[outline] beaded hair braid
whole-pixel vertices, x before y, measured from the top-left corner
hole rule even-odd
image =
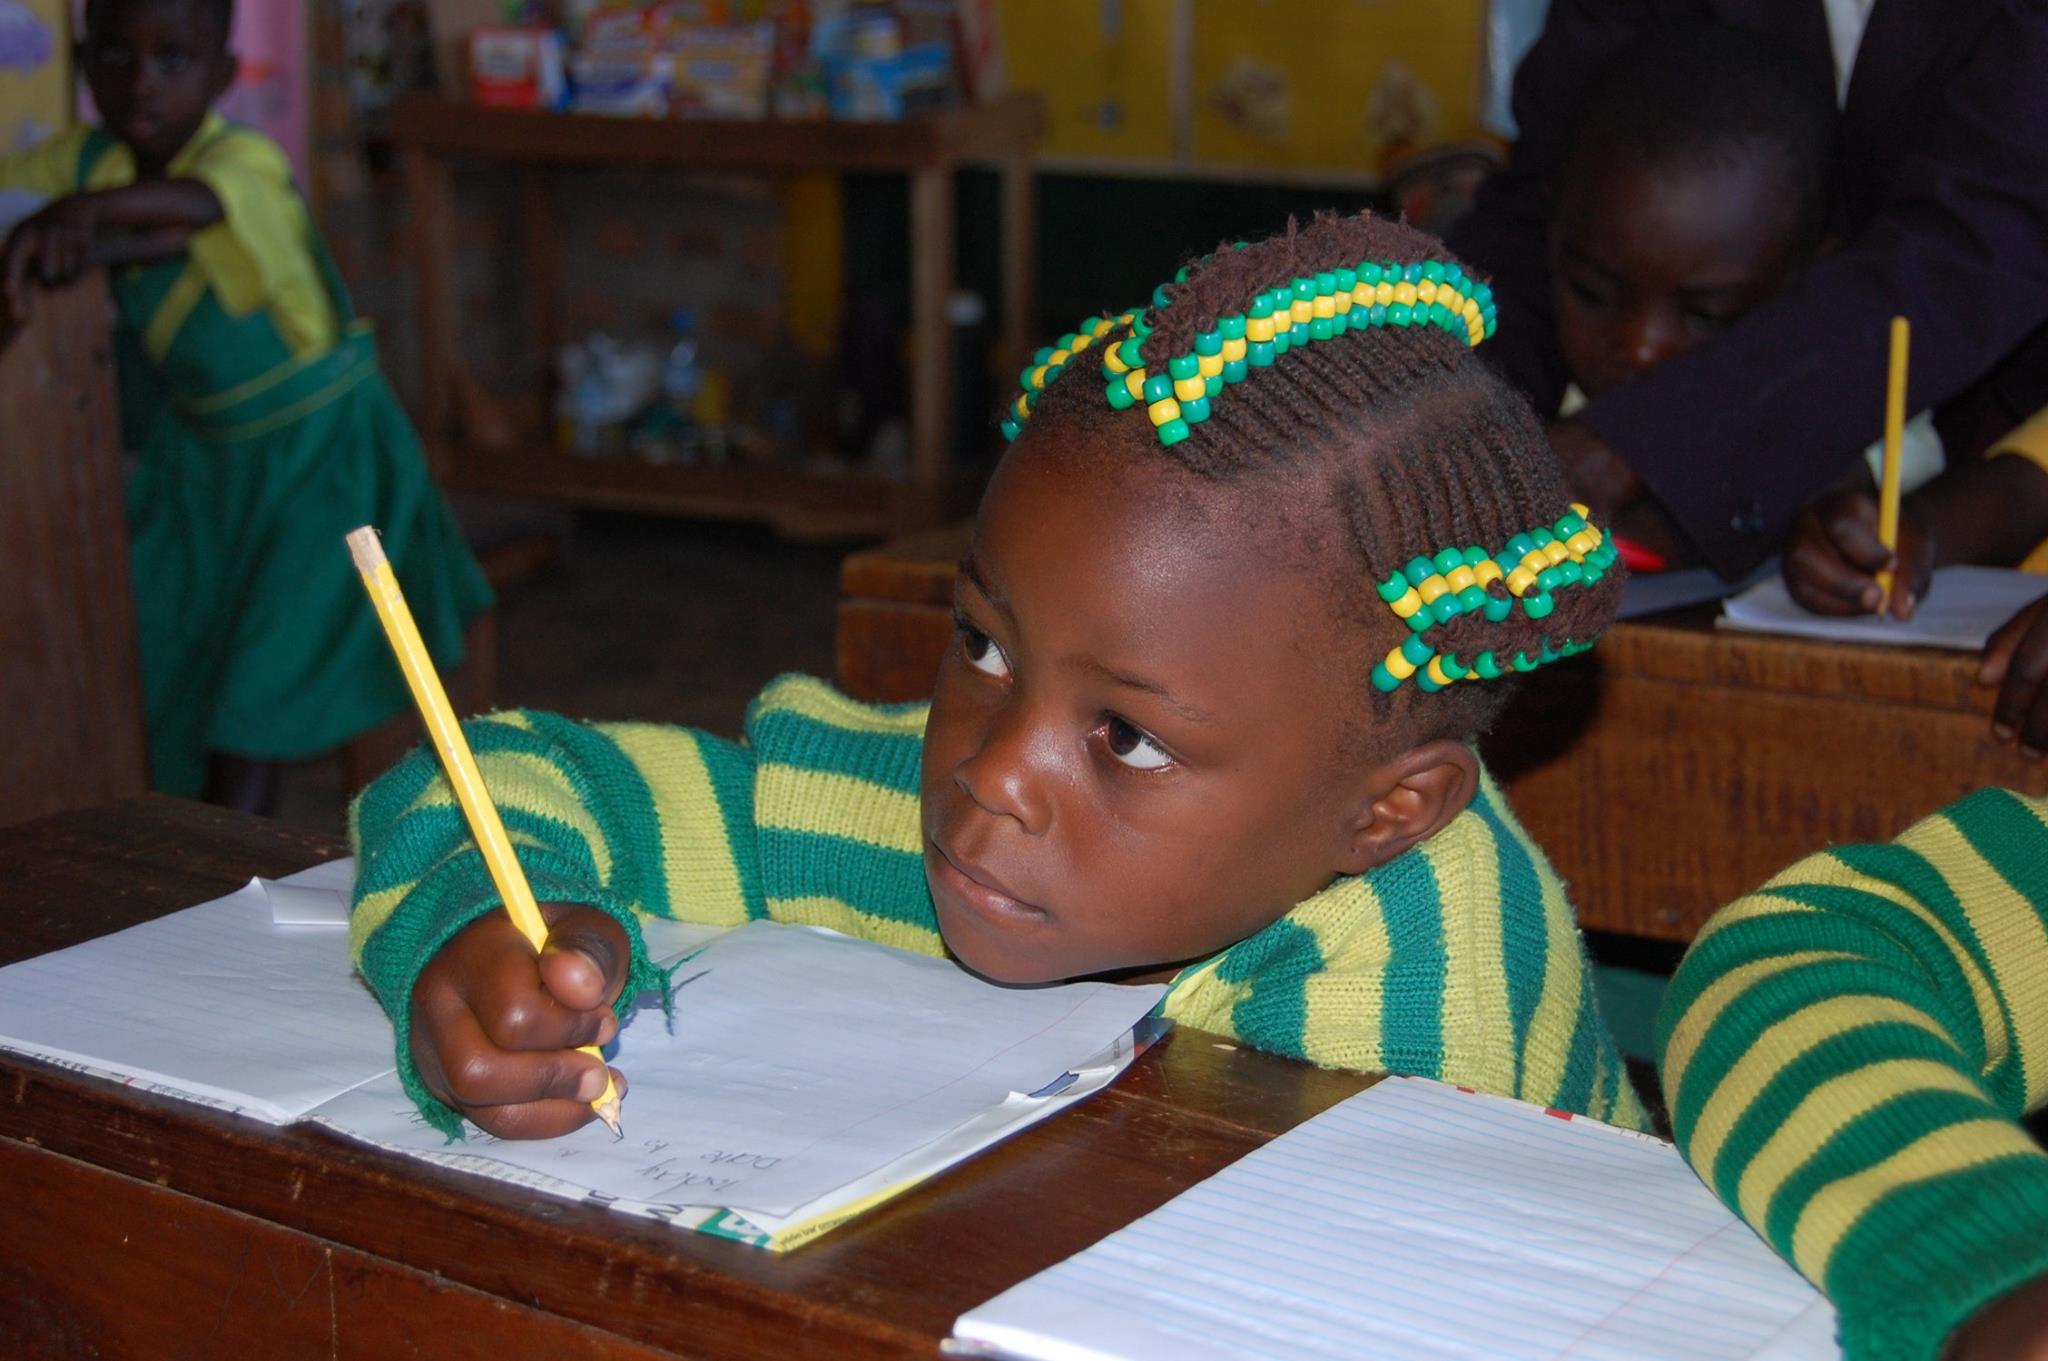
[[[1605,536],[1570,499],[1540,427],[1525,402],[1471,353],[1493,324],[1491,294],[1426,235],[1378,217],[1320,215],[1264,242],[1220,248],[1157,289],[1148,308],[1090,319],[1035,358],[1006,417],[1005,435],[1076,425],[1134,456],[1165,456],[1207,481],[1226,482],[1264,475],[1292,478],[1336,522],[1352,551],[1334,574],[1339,605],[1374,635],[1393,638],[1389,609],[1406,635],[1369,665],[1380,711],[1407,682],[1430,694],[1431,726],[1446,736],[1480,730],[1506,696],[1503,681],[1588,647],[1613,616],[1623,573]]]

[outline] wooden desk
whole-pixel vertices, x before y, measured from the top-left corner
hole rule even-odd
[[[1951,652],[1842,645],[1719,631],[1707,607],[1618,625],[1590,653],[1531,675],[1522,697],[1481,746],[1528,829],[1568,880],[1585,928],[1688,941],[1709,913],[1802,856],[1828,844],[1885,839],[1972,789],[1991,783],[2048,792],[2048,769],[1988,739],[1991,692],[1974,686],[1974,656]],[[951,629],[952,577],[968,531],[960,524],[852,555],[843,566],[837,647],[838,682],[858,699],[896,701],[926,697]]]
[[[0,1356],[391,1358],[816,1358],[932,1357],[956,1315],[1100,1238],[1279,1133],[1369,1084],[1370,1078],[1314,1070],[1183,1032],[1159,1044],[1112,1088],[821,1240],[781,1257],[406,1161],[307,1128],[280,1130],[0,1053],[0,1189]],[[0,829],[0,963],[61,947],[323,860],[343,849],[332,840],[200,805],[153,797]]]
[[[985,104],[897,122],[639,119],[482,108],[430,96],[409,96],[394,111],[394,138],[403,159],[414,218],[412,237],[422,361],[421,429],[446,486],[608,508],[765,520],[786,536],[821,538],[872,536],[933,524],[953,512],[957,432],[951,431],[951,336],[945,310],[954,282],[954,172],[966,164],[991,164],[999,168],[1005,372],[1022,363],[1031,350],[1034,196],[1032,153],[1046,121],[1041,98],[1013,93]],[[639,166],[752,174],[881,172],[906,174],[910,189],[910,475],[906,481],[862,472],[824,473],[765,464],[653,465],[629,458],[588,460],[561,453],[538,431],[515,450],[469,450],[454,431],[455,389],[461,362],[454,307],[454,227],[449,168],[457,158],[520,166],[523,179],[521,214],[537,348],[550,354],[559,341],[555,297],[559,237],[549,171],[560,166]]]

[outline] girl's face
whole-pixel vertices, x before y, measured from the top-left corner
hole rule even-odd
[[[97,109],[107,128],[130,147],[143,174],[157,173],[189,140],[233,78],[235,63],[225,50],[226,36],[199,0],[107,0],[93,9],[92,27],[82,52],[84,71]]]
[[[923,752],[922,813],[927,875],[948,949],[971,969],[1004,982],[1039,982],[1200,959],[1252,934],[1327,884],[1342,866],[1366,777],[1339,753],[1347,718],[1363,700],[1362,671],[1300,544],[1247,530],[1220,509],[1219,493],[1161,459],[1133,466],[1028,431],[997,470],[957,580],[957,632],[940,671]]]

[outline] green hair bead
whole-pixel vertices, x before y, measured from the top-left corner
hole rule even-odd
[[[1272,366],[1278,356],[1274,342],[1252,342],[1248,344],[1246,362],[1250,368],[1263,368]]]
[[[1173,396],[1173,381],[1168,376],[1154,373],[1146,378],[1143,385],[1143,399],[1148,406]]]
[[[1157,427],[1157,433],[1162,446],[1169,447],[1187,438],[1191,432],[1190,427],[1185,419],[1178,417]]]
[[[1191,353],[1175,356],[1168,361],[1168,373],[1173,380],[1180,380],[1199,376],[1199,363],[1197,357]]]
[[[1412,664],[1419,667],[1425,665],[1436,650],[1418,634],[1411,634],[1400,646],[1401,655]]]
[[[1200,423],[1208,419],[1211,413],[1210,401],[1206,396],[1180,402],[1182,419],[1191,425]]]
[[[1377,589],[1381,599],[1386,603],[1391,604],[1401,599],[1410,588],[1404,575],[1396,572],[1383,582],[1379,583]]]
[[[1444,280],[1446,272],[1443,263],[1435,260],[1424,261],[1421,267],[1422,278],[1438,284]]]
[[[1482,652],[1474,659],[1473,672],[1483,679],[1488,680],[1497,679],[1503,674],[1493,652],[1489,650]]]
[[[1402,570],[1411,585],[1418,587],[1437,571],[1430,557],[1418,555],[1405,564]]]
[[[1400,327],[1406,327],[1410,325],[1413,318],[1413,312],[1410,305],[1402,303],[1394,303],[1387,308],[1386,320],[1391,324]]]
[[[1235,384],[1243,381],[1248,371],[1249,365],[1245,359],[1226,361],[1220,376],[1226,384]]]
[[[1523,596],[1522,601],[1525,614],[1529,619],[1541,619],[1550,615],[1555,610],[1555,599],[1545,590],[1544,592]]]
[[[1136,400],[1131,394],[1127,384],[1120,375],[1106,385],[1105,393],[1109,406],[1114,410],[1123,411],[1135,405]]]
[[[1445,623],[1462,613],[1462,604],[1458,595],[1447,590],[1426,607],[1437,623]]]
[[[1244,339],[1246,316],[1239,314],[1222,318],[1219,325],[1220,335],[1223,340]]]
[[[1357,264],[1355,272],[1358,283],[1368,286],[1377,286],[1382,280],[1382,270],[1379,264],[1369,261],[1361,261]]]
[[[1457,593],[1462,613],[1471,613],[1482,610],[1489,602],[1490,598],[1484,588],[1475,584],[1467,587]]]
[[[1220,331],[1205,331],[1197,334],[1195,338],[1195,354],[1204,357],[1214,356],[1221,353],[1223,337]]]
[[[1327,318],[1315,317],[1309,323],[1309,338],[1313,341],[1325,341],[1331,339],[1335,332],[1334,318]]]
[[[1504,621],[1512,611],[1515,602],[1513,596],[1487,594],[1484,604],[1484,613],[1487,621],[1497,623]]]
[[[1375,664],[1371,678],[1375,688],[1384,693],[1391,693],[1399,689],[1402,682],[1391,673],[1383,660]]]
[[[1433,564],[1437,572],[1450,573],[1465,562],[1462,552],[1455,548],[1446,548],[1439,551],[1433,558]]]

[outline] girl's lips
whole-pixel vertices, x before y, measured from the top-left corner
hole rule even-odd
[[[1044,910],[1017,897],[995,875],[971,861],[956,857],[936,840],[929,843],[938,853],[935,876],[940,887],[980,916],[1002,922],[1042,922],[1047,916]]]

